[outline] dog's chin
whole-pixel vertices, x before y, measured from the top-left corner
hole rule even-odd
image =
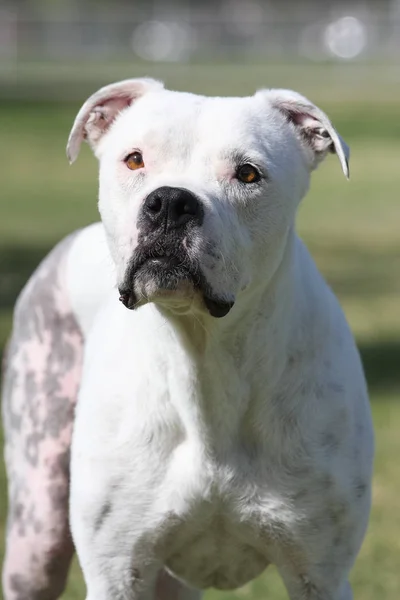
[[[198,310],[205,310],[212,316],[218,318],[226,316],[232,308],[233,303],[216,297],[211,292],[208,285],[203,281],[198,271],[189,269],[183,266],[161,258],[148,260],[138,268],[132,271],[123,285],[119,287],[120,295],[120,300],[128,309],[133,310],[152,301],[178,315],[183,315]]]

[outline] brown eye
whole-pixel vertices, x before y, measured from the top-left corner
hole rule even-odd
[[[238,168],[237,173],[236,171],[236,176],[238,180],[244,183],[257,183],[260,179],[260,175],[256,168],[249,164],[244,164]]]
[[[131,170],[136,170],[144,167],[144,163],[142,154],[141,153],[136,151],[128,155],[125,159],[125,163],[127,167]]]

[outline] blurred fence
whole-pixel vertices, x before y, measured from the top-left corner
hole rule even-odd
[[[79,80],[80,66],[129,62],[182,64],[227,62],[244,64],[261,63],[306,63],[317,64],[334,63],[369,64],[373,63],[400,64],[400,0],[347,2],[295,1],[229,0],[217,3],[206,0],[202,2],[125,1],[121,0],[111,3],[81,1],[69,2],[39,0],[1,5],[0,10],[0,82],[2,91],[23,81],[27,72],[32,80],[40,80],[48,70],[55,79],[59,65],[69,65],[68,81]]]

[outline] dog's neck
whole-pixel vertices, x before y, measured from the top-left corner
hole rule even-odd
[[[175,404],[187,431],[192,429],[192,435],[199,438],[199,443],[214,453],[216,445],[225,445],[238,438],[248,415],[264,403],[267,396],[271,396],[286,366],[288,343],[293,330],[292,324],[295,277],[294,278],[296,235],[291,231],[276,270],[266,282],[248,290],[239,303],[227,317],[216,319],[188,315],[178,317],[162,312],[167,321],[163,334],[169,337],[172,351],[162,358],[169,363],[168,371],[176,383],[169,384],[171,401]],[[252,360],[256,352],[257,360]]]
[[[217,319],[205,313],[195,312],[179,315],[159,307],[163,315],[173,327],[183,346],[196,363],[205,365],[214,354],[220,355],[226,352],[234,356],[239,360],[244,357],[248,343],[254,343],[260,333],[265,341],[264,347],[267,352],[277,347],[268,332],[273,334],[274,328],[279,327],[279,338],[284,337],[282,327],[288,324],[292,310],[293,300],[293,288],[295,281],[293,274],[297,236],[293,229],[291,229],[280,252],[278,252],[275,261],[271,261],[273,266],[260,279],[239,295],[234,307],[227,316]],[[274,344],[269,349],[269,341]]]

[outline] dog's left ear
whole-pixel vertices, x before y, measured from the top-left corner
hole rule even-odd
[[[70,134],[67,145],[67,156],[71,164],[75,161],[78,155],[82,141],[86,139],[94,150],[97,144],[121,111],[131,105],[134,101],[150,91],[158,91],[163,89],[163,84],[159,81],[147,78],[136,78],[122,81],[103,87],[88,98],[81,108],[77,115]]]
[[[348,146],[335,130],[326,114],[304,97],[294,91],[286,90],[272,90],[261,90],[258,94],[265,94],[273,106],[294,126],[294,130],[300,138],[310,156],[310,166],[311,170],[315,169],[324,158],[328,152],[337,153],[344,175],[349,179],[349,163],[350,151]]]

